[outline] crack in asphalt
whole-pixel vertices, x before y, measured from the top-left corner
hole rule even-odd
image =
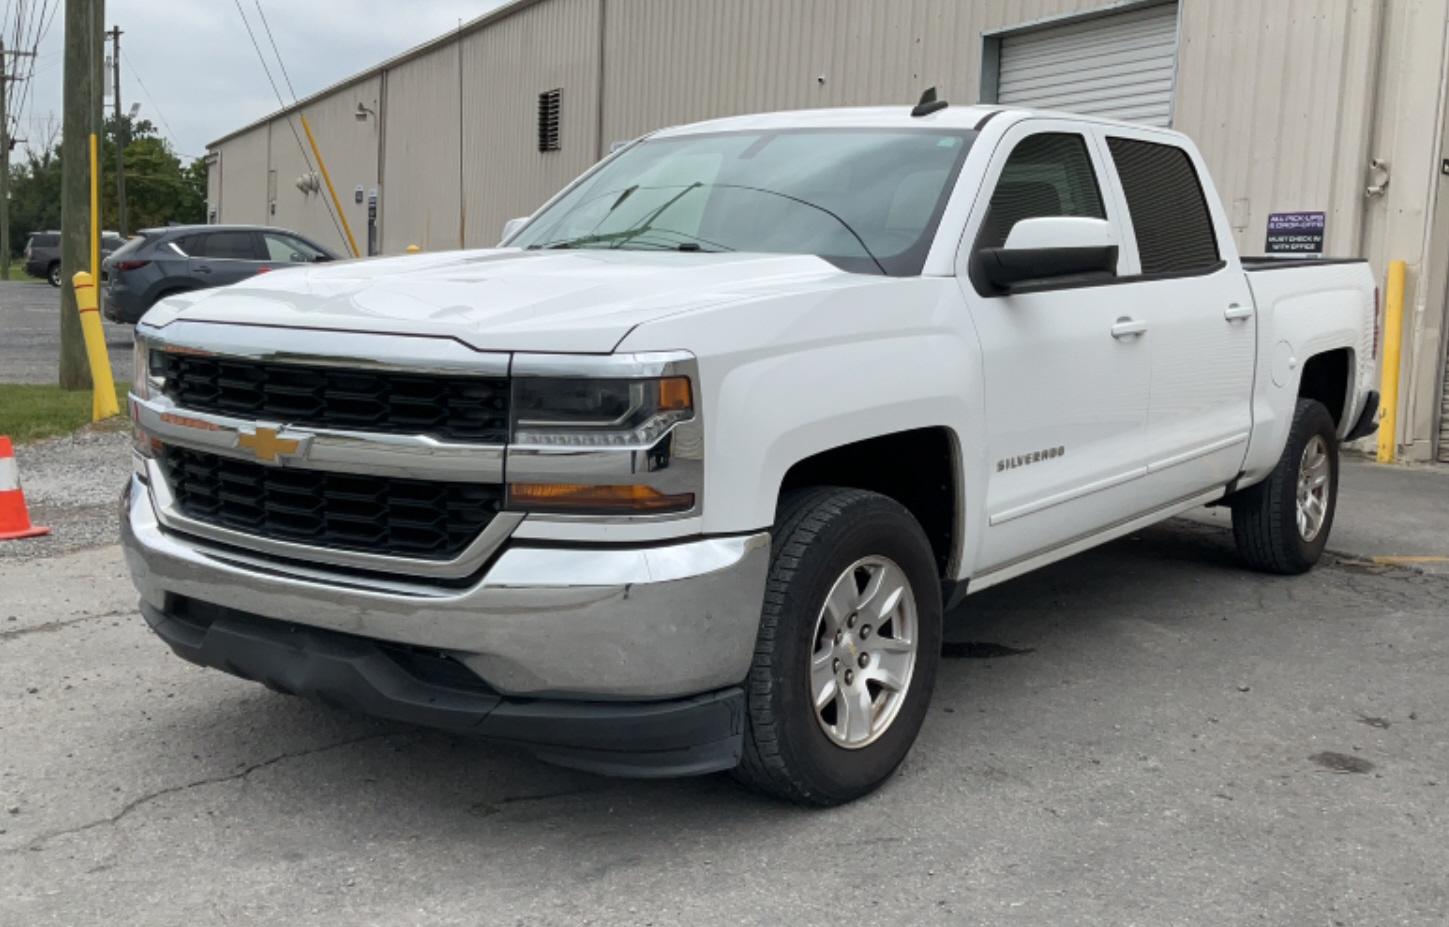
[[[159,798],[196,788],[245,779],[255,772],[288,760],[322,753],[363,742],[396,735],[396,730],[364,735],[325,745],[284,753],[253,764],[228,775],[210,777],[164,788],[139,796],[123,805],[116,813],[81,825],[41,834],[18,846],[0,851],[0,856],[14,855],[22,852],[45,850],[47,842],[100,827],[115,825],[135,810]]]
[[[8,630],[0,631],[0,642],[14,639],[36,633],[51,633],[79,623],[103,619],[121,617],[136,614],[137,610],[133,607],[116,611],[92,615],[86,615],[70,619],[46,622],[39,625]]]

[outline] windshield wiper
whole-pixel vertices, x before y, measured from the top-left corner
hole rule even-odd
[[[654,242],[656,248],[690,252],[710,253],[732,251],[730,247],[677,230],[662,228],[649,228],[637,229],[631,228],[614,232],[585,235],[543,244],[529,246],[529,250],[563,250],[585,248],[592,245],[606,244],[617,248],[650,235],[671,235],[688,240],[674,243]]]
[[[530,247],[542,249],[562,249],[602,243],[611,243],[618,248],[633,238],[653,230],[652,223],[661,215],[686,195],[704,185],[699,181],[687,186],[662,204],[642,217],[632,225],[622,230],[609,233],[593,233]],[[611,207],[605,218],[616,209],[638,189],[638,184],[624,190]]]

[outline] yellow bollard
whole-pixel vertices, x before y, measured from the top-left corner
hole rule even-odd
[[[93,383],[93,422],[119,414],[119,410],[112,371],[106,346],[104,332],[98,307],[97,293],[91,274],[81,270],[72,277]]]
[[[1399,259],[1389,264],[1385,303],[1385,315],[1383,329],[1383,355],[1381,369],[1381,407],[1383,411],[1379,424],[1377,446],[1377,462],[1382,463],[1394,462],[1397,448],[1397,417],[1400,374],[1403,310],[1405,287],[1406,263]]]

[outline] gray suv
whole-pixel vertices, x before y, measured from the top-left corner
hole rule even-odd
[[[102,263],[103,313],[113,321],[134,324],[157,300],[182,291],[224,286],[270,270],[336,259],[334,254],[297,233],[281,229],[259,226],[219,225],[191,225],[142,230]]]
[[[24,261],[25,271],[32,276],[44,278],[54,287],[61,286],[60,231],[42,231],[29,234],[24,251]],[[100,244],[102,258],[108,256],[123,246],[124,241],[118,233],[111,231],[102,232]]]

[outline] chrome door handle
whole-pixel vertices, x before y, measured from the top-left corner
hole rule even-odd
[[[1147,323],[1135,320],[1125,316],[1119,318],[1110,330],[1112,337],[1119,340],[1138,337],[1144,334],[1148,329]]]
[[[1224,313],[1224,318],[1230,322],[1248,319],[1252,317],[1254,313],[1254,309],[1251,305],[1245,306],[1235,303],[1229,305]]]

